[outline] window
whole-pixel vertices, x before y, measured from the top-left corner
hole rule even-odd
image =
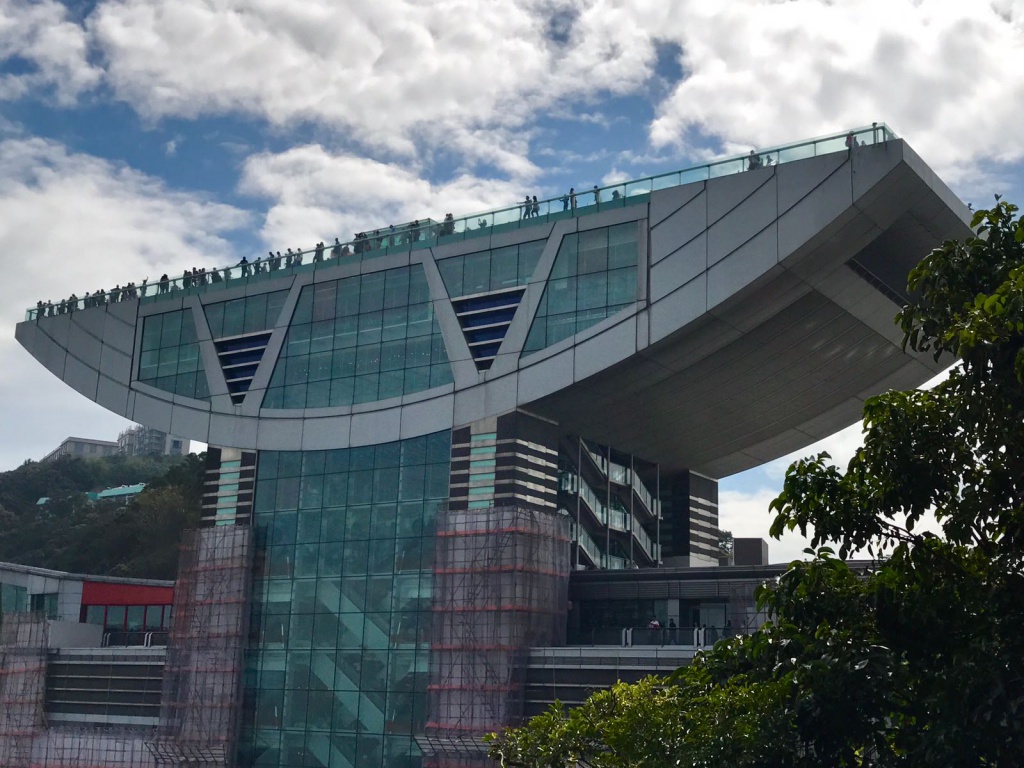
[[[142,382],[166,391],[199,400],[208,400],[209,396],[206,376],[201,357],[191,310],[178,310],[168,313],[146,316],[143,321],[142,343],[139,358],[138,380]]]
[[[84,619],[85,623],[102,626],[105,626],[106,612],[106,606],[86,606]]]
[[[624,224],[591,230],[565,236],[560,246],[524,348],[524,353],[540,350],[579,333],[636,302],[637,282],[638,234],[636,221]]]
[[[58,597],[57,593],[41,593],[30,596],[30,610],[34,612],[39,612],[44,614],[49,619],[58,619]]]
[[[110,606],[107,608],[106,623],[105,627],[106,631],[123,631],[126,626],[126,608],[123,606]]]
[[[305,287],[299,297],[295,312],[263,403],[263,408],[286,409],[336,407],[393,398],[453,382],[451,369],[430,298],[423,267],[415,265]]]

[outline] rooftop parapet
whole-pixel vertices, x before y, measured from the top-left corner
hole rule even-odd
[[[455,242],[646,202],[654,191],[838,152],[850,152],[856,147],[881,143],[898,137],[884,122],[868,126],[730,157],[672,172],[564,194],[559,196],[471,214],[456,218],[448,214],[441,223],[425,218],[399,226],[388,226],[368,231],[347,242],[335,242],[284,255],[245,257],[236,265],[153,282],[141,281],[110,291],[70,297],[58,302],[40,302],[26,311],[26,321],[126,300],[149,302],[187,294],[213,292],[246,282],[262,280],[403,252]]]

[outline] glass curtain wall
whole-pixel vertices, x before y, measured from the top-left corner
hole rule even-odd
[[[183,309],[144,317],[138,381],[175,394],[199,400],[209,400],[207,379],[202,361],[194,322],[191,310]]]
[[[525,243],[449,258],[438,262],[438,267],[450,296],[454,298],[495,291],[524,285],[530,280],[547,240],[538,240]]]
[[[410,394],[453,382],[449,360],[434,312],[422,264],[304,286],[263,403],[264,408],[287,409],[344,406]]]
[[[289,292],[282,290],[221,302],[204,305],[204,309],[212,338],[217,339],[259,332],[272,328],[277,322]]]
[[[255,643],[247,668],[247,720],[241,746],[241,766],[336,766],[366,768],[414,768],[421,763],[412,735],[422,731],[425,719],[436,510],[448,500],[451,432],[363,448],[308,452],[259,452],[255,513],[261,565],[257,579],[254,606]]]
[[[634,303],[637,298],[638,233],[637,221],[590,230],[565,236],[560,246],[524,348],[524,354],[545,348],[584,330]]]

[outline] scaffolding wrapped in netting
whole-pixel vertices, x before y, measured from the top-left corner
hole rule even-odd
[[[51,726],[36,740],[32,768],[152,768],[155,764],[146,742],[149,735],[139,728],[110,726],[100,727],[55,727]]]
[[[28,768],[32,763],[32,745],[43,723],[48,624],[43,613],[9,613],[4,615],[0,627],[0,766],[7,768]]]
[[[183,539],[164,677],[158,737],[149,745],[157,765],[186,765],[198,768],[220,768],[234,763],[239,723],[243,642],[247,629],[253,555],[253,530],[247,526],[222,526],[188,531]]]
[[[566,518],[552,513],[510,506],[480,509],[442,511],[438,514],[434,578],[427,725],[419,741],[429,766],[452,766],[476,764],[485,756],[481,736],[521,721],[523,704],[522,661],[529,646],[564,644],[568,595],[569,548]]]

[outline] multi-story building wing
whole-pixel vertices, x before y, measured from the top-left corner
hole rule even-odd
[[[478,754],[480,735],[522,715],[521,662],[528,647],[565,645],[567,627],[588,628],[604,614],[590,606],[582,624],[566,588],[572,571],[715,566],[719,560],[717,479],[784,455],[856,421],[865,398],[886,388],[918,385],[943,368],[935,360],[903,352],[893,317],[906,293],[906,273],[931,247],[967,233],[967,210],[905,143],[880,125],[679,172],[438,223],[423,220],[290,259],[237,266],[155,286],[133,297],[34,309],[16,331],[23,346],[66,384],[116,413],[153,428],[210,444],[203,529],[192,544],[188,595],[203,596],[217,584],[202,564],[227,545],[254,570],[238,754],[241,765],[388,767],[459,760]],[[232,759],[234,731],[211,732],[173,717],[154,759]],[[181,680],[217,659],[233,659],[214,631],[194,623],[177,635],[189,646],[174,667]],[[175,701],[225,702],[231,698],[180,684]],[[667,585],[658,595],[684,633],[680,596]],[[616,600],[631,592],[626,572],[615,582]],[[234,580],[232,605],[250,593]]]
[[[131,456],[183,456],[189,453],[190,441],[171,435],[164,431],[140,425],[136,425],[120,432],[117,442],[122,455]]]
[[[44,457],[41,461],[47,461],[66,456],[85,458],[96,458],[116,455],[121,451],[117,442],[75,437],[67,437],[59,446]]]

